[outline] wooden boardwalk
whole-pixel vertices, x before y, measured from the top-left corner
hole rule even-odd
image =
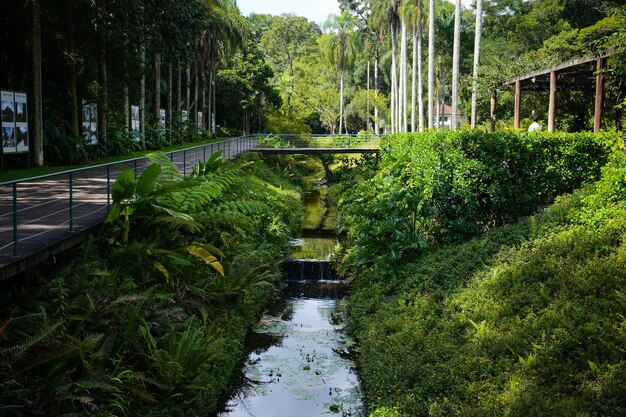
[[[140,175],[148,164],[146,157],[133,160],[71,172],[71,205],[70,201],[70,173],[68,172],[12,183],[0,184],[0,281],[11,277],[79,243],[95,230],[99,230],[108,212],[108,191],[121,171],[128,166]],[[257,141],[256,137],[242,137],[179,151],[167,153],[178,168],[188,176],[197,162],[208,159],[213,152],[221,149],[225,158],[234,159],[256,146]],[[17,197],[14,203],[14,191]]]

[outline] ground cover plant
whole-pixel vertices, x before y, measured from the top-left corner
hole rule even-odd
[[[356,268],[350,302],[350,326],[359,343],[361,376],[372,416],[460,415],[465,416],[562,416],[621,415],[626,412],[625,304],[626,276],[626,155],[618,152],[611,155],[598,180],[569,195],[564,195],[538,213],[488,230],[465,240],[439,242],[423,248],[408,258],[378,262]]]
[[[146,416],[207,415],[214,413],[234,368],[243,354],[243,341],[247,330],[256,320],[264,305],[276,297],[281,289],[280,266],[288,251],[288,238],[299,225],[301,214],[300,191],[254,157],[246,156],[235,164],[214,158],[196,169],[192,178],[186,180],[164,154],[155,154],[151,157],[153,164],[138,177],[131,171],[124,171],[112,188],[112,204],[106,227],[99,238],[88,241],[63,269],[50,278],[41,277],[37,285],[3,292],[0,333],[0,415],[141,415]]]

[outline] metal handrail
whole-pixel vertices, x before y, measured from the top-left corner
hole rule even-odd
[[[60,171],[48,174],[18,179],[2,182],[0,182],[0,186],[10,185],[16,183],[24,182],[43,179],[87,170],[100,168],[110,166],[122,165],[126,163],[135,162],[147,158],[147,156],[142,156],[140,157],[122,160],[106,163],[93,165]],[[259,134],[254,135],[251,135],[229,138],[218,141],[211,142],[206,144],[165,152],[167,154],[171,154],[204,147],[233,140],[256,136]]]
[[[103,219],[111,204],[111,182],[114,168],[131,165],[136,174],[146,166],[139,161],[145,161],[148,156],[134,158],[99,164],[42,175],[2,182],[0,184],[0,192],[7,195],[8,199],[3,199],[5,204],[0,206],[6,208],[0,214],[0,256],[10,255],[5,250],[12,246],[12,257],[17,258],[20,253],[18,246],[31,245],[30,254],[44,248],[34,249],[37,238],[54,230],[64,230],[74,233],[87,229],[86,223],[95,224]],[[348,138],[348,144],[353,137],[365,138],[378,137],[380,135],[368,135],[272,134],[260,133],[230,138],[172,151],[164,152],[182,171],[185,177],[188,173],[188,159],[192,158],[194,166],[200,160],[206,161],[214,151],[221,150],[224,158],[234,159],[258,146],[259,138],[270,136],[289,138],[308,137],[316,140],[323,137],[332,138]],[[52,182],[49,191],[36,195],[29,200],[19,198],[20,208],[18,202],[18,185],[58,177],[59,182]],[[81,178],[76,174],[91,170],[95,171],[105,168],[105,173]],[[98,184],[106,175],[106,184]],[[65,237],[57,236],[58,242],[62,241]],[[31,193],[38,193],[40,189],[35,188]],[[27,217],[20,224],[20,216]],[[7,264],[0,259],[0,267]],[[84,183],[77,185],[78,178]],[[182,155],[182,167],[179,161]],[[58,186],[56,194],[54,186]],[[87,198],[81,199],[81,194]]]

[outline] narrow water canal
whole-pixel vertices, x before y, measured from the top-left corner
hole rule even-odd
[[[327,260],[334,245],[334,238],[304,238],[295,243],[299,246],[294,252],[293,260],[286,269],[286,292],[284,301],[275,310],[264,315],[249,339],[250,351],[240,378],[239,387],[228,402],[220,417],[278,417],[363,416],[362,393],[353,363],[349,358],[351,342],[343,332],[343,306],[347,288],[344,282],[327,273]],[[320,264],[319,270],[297,266]]]

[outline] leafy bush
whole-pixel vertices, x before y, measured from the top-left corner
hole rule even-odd
[[[626,414],[626,362],[624,322],[626,274],[626,155],[620,151],[612,156],[599,181],[569,195],[561,197],[543,212],[513,225],[494,228],[470,241],[431,248],[407,264],[377,266],[356,276],[350,303],[350,328],[359,340],[361,377],[365,385],[371,409],[384,410],[395,407],[400,416],[452,415],[473,416],[525,416],[622,415]]]
[[[88,241],[78,253],[70,255],[70,264],[35,288],[5,290],[0,296],[3,308],[0,313],[0,415],[140,415],[147,416],[202,415],[214,413],[243,351],[246,331],[258,318],[265,306],[277,297],[281,284],[281,261],[286,257],[290,232],[298,227],[301,211],[299,190],[252,156],[243,157],[236,163],[219,163],[219,170],[197,169],[203,174],[186,180],[164,154],[153,154],[149,166],[138,179],[131,170],[122,173],[112,188],[113,203],[107,225],[100,238]]]
[[[566,134],[463,131],[459,132],[438,131],[421,134],[388,135],[382,142],[382,159],[379,170],[373,178],[353,188],[341,208],[339,230],[347,234],[350,248],[343,256],[344,270],[353,266],[362,267],[375,262],[395,261],[417,252],[434,243],[463,241],[487,230],[529,215],[561,194],[572,190],[584,182],[596,179],[617,141],[616,134],[595,135],[588,133]]]
[[[266,116],[265,122],[263,130],[267,133],[286,134],[304,134],[311,133],[310,127],[302,121],[290,118],[278,112],[275,112]]]

